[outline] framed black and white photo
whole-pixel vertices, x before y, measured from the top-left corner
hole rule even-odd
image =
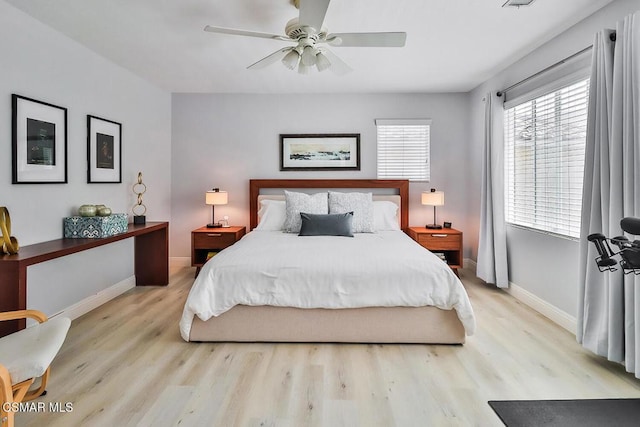
[[[53,183],[67,183],[67,109],[55,105],[13,94],[12,99],[12,184]]]
[[[360,170],[360,134],[280,134],[280,171],[321,170]]]
[[[122,183],[121,158],[121,145],[122,127],[120,123],[89,115],[87,115],[87,121],[88,137],[87,135],[88,171],[87,183]]]

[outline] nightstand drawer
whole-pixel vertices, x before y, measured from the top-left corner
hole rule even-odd
[[[432,233],[419,234],[417,242],[430,250],[456,250],[460,249],[462,236],[459,234],[449,234],[445,232],[436,232]]]
[[[236,237],[235,233],[223,233],[212,231],[211,232],[201,233],[194,233],[194,239],[193,243],[195,249],[199,249],[203,248],[208,249],[222,249],[232,245],[236,242]]]

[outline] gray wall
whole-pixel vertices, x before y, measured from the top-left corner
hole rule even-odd
[[[579,245],[577,241],[556,237],[541,233],[507,226],[507,238],[509,258],[510,281],[572,316],[577,316]],[[617,0],[576,25],[525,57],[475,89],[470,93],[471,123],[469,155],[473,158],[480,159],[482,151],[484,108],[482,99],[489,90],[495,95],[496,91],[503,89],[575,53],[592,44],[595,33],[603,28],[615,28],[616,22],[631,13],[640,9],[640,0]],[[480,182],[481,166],[480,162],[471,162],[467,178],[469,183]],[[475,218],[480,207],[479,192],[471,191],[469,203],[470,217]],[[477,239],[479,223],[475,221],[468,229],[469,239]],[[473,246],[472,258],[477,259],[477,242]]]
[[[8,206],[12,221],[12,231],[22,246],[62,238],[62,218],[74,214],[78,206],[87,203],[100,203],[110,206],[114,212],[129,213],[136,200],[131,188],[140,170],[149,189],[144,198],[150,220],[169,220],[171,211],[170,174],[171,167],[170,148],[171,95],[155,87],[124,69],[117,66],[4,2],[0,2],[0,117],[0,206]],[[68,108],[68,184],[11,184],[11,97],[13,93]],[[131,276],[133,272],[133,243],[128,241],[29,267],[28,298],[30,307],[41,309],[50,315]],[[88,114],[122,123],[123,184],[86,184],[86,118]]]
[[[231,224],[248,226],[248,181],[252,178],[355,178],[369,179],[376,177],[376,118],[432,118],[431,151],[431,182],[410,184],[410,225],[422,225],[432,222],[433,210],[420,204],[420,192],[433,186],[445,191],[445,206],[438,209],[438,221],[448,220],[462,230],[466,230],[468,187],[465,171],[467,167],[464,154],[468,143],[468,98],[467,94],[301,95],[246,95],[174,94],[172,103],[173,217],[171,236],[173,256],[184,257],[190,256],[190,231],[210,222],[211,208],[204,204],[204,192],[214,186],[229,191],[229,205],[216,207],[216,217],[229,215]],[[344,172],[279,172],[279,133],[337,133],[361,133],[361,171]]]

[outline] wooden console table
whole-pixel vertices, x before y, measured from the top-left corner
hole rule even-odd
[[[106,238],[86,239],[64,238],[21,247],[17,255],[0,255],[0,311],[8,311],[26,309],[27,293],[27,267],[36,264],[112,243],[121,240],[134,237],[134,254],[135,258],[134,267],[136,282],[136,286],[167,286],[169,278],[168,249],[168,222],[149,222],[142,225],[129,224],[127,232]],[[26,327],[26,320],[22,320],[0,322],[0,337]]]

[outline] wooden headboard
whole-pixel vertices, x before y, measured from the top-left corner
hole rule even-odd
[[[402,231],[408,227],[409,204],[409,180],[377,180],[355,179],[252,179],[250,182],[250,229],[252,230],[258,225],[258,196],[262,189],[352,189],[392,189],[397,191],[401,198],[400,215],[400,224]]]

